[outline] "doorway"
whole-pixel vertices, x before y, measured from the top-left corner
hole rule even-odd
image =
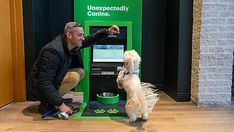
[[[164,91],[170,96],[177,101],[190,101],[191,66],[192,38],[192,31],[193,1],[171,0],[164,1],[156,0],[152,0],[150,1],[143,1],[143,25],[142,62],[142,81],[149,82],[155,84],[157,88]]]
[[[0,1],[0,9],[1,7],[0,14],[1,19],[0,24],[1,34],[0,39],[1,43],[0,44],[0,60],[2,64],[1,66],[0,64],[0,85],[1,83],[0,92],[0,107],[1,107],[10,103],[14,101],[25,101],[25,84],[24,57],[23,46],[22,13],[22,5],[21,0],[15,1],[9,0],[5,0],[7,1]]]
[[[0,107],[1,107],[13,101],[14,101],[13,90],[13,76],[12,57],[12,46],[11,33],[10,14],[10,4],[9,0],[5,1],[0,1],[0,9],[1,7],[0,15],[1,19],[0,30],[1,33],[0,38],[1,42],[0,47],[0,62],[5,65],[0,65],[0,85],[1,83],[0,92]]]

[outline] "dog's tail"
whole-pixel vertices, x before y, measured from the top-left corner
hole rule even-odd
[[[154,106],[157,102],[159,99],[158,94],[156,92],[157,90],[155,86],[149,83],[141,82],[141,86],[143,89],[145,95],[147,106],[148,112],[151,112]]]

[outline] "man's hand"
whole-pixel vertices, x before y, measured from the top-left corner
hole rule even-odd
[[[60,113],[61,112],[65,112],[69,114],[72,114],[72,112],[71,108],[67,106],[67,105],[63,103],[63,104],[59,106]]]
[[[120,32],[119,31],[119,27],[115,25],[112,25],[111,27],[107,29],[107,33],[109,34],[113,33],[114,34],[119,34]]]

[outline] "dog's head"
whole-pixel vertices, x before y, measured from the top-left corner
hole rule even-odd
[[[123,58],[124,66],[129,73],[131,74],[136,73],[138,74],[139,70],[139,65],[141,61],[141,58],[138,53],[134,50],[129,50],[131,51],[125,51],[124,54]]]

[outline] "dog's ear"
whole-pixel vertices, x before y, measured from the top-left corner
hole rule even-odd
[[[128,63],[128,70],[130,74],[133,74],[134,70],[134,61],[132,57],[130,57]]]
[[[125,64],[124,65],[127,71],[131,74],[134,74],[132,73],[136,72],[138,73],[139,69],[139,66],[141,59],[137,52],[134,50],[130,50],[132,51],[125,51],[124,55],[123,60]]]
[[[134,67],[133,71],[136,73],[140,72],[139,71],[139,66],[140,62],[137,60],[134,61],[134,66],[132,67]]]

